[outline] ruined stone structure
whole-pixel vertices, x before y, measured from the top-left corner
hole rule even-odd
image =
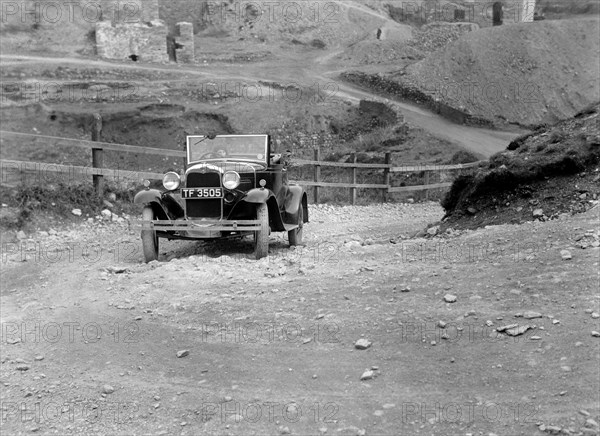
[[[140,61],[147,62],[169,62],[168,44],[169,28],[159,17],[159,0],[129,0],[125,3],[112,0],[101,0],[102,14],[102,20],[96,24],[96,42],[97,52],[100,57],[111,59]],[[177,61],[189,63],[194,62],[194,35],[191,23],[178,23],[177,30],[179,36],[174,39],[174,45],[177,52]]]
[[[97,23],[96,28],[96,38],[98,56],[109,59],[130,60],[148,62],[168,62],[167,45],[167,37],[168,31],[166,25],[162,22],[157,20],[150,22],[150,25],[145,23],[125,24],[118,24],[114,26],[109,22],[102,21]]]
[[[536,3],[536,0],[522,0],[522,8],[521,21],[524,22],[533,22],[534,20],[534,15]]]
[[[493,25],[498,25],[523,22],[534,22],[534,13],[536,4],[536,0],[498,0],[498,1],[491,3],[491,7],[485,7],[481,12],[486,20],[487,21],[491,21]],[[464,4],[474,3],[474,0],[466,0]]]
[[[194,33],[193,24],[188,22],[181,22],[176,25],[177,29],[176,46],[175,44],[176,56],[176,61],[184,63],[190,63],[194,62],[194,52],[195,48],[194,43]]]
[[[395,20],[425,24],[449,22],[461,22],[474,23],[481,27],[521,22],[532,22],[536,4],[536,0],[493,0],[485,3],[479,0],[456,0],[440,2],[436,1],[419,3],[415,2],[399,2],[401,6],[389,6],[390,13]]]

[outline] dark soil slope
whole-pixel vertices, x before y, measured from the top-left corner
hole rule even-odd
[[[442,204],[447,212],[443,227],[472,228],[489,224],[514,223],[536,219],[544,220],[559,217],[561,213],[573,213],[582,212],[598,204],[600,185],[600,104],[595,104],[572,118],[550,127],[540,126],[535,131],[512,142],[506,151],[494,155],[486,165],[477,169],[474,174],[464,175],[457,178]]]

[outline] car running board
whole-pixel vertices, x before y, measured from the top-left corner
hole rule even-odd
[[[297,224],[287,224],[283,223],[284,227],[286,232],[288,232],[295,229],[299,227]]]

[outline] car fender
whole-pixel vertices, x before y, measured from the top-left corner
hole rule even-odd
[[[147,190],[141,191],[136,194],[134,198],[134,204],[148,204],[154,202],[161,202],[162,193],[158,190],[154,189],[149,189]]]
[[[285,215],[284,219],[287,224],[297,224],[299,209],[302,206],[304,210],[304,217],[303,222],[308,222],[308,214],[306,194],[301,186],[297,185],[290,185],[285,199],[284,210],[285,208]]]
[[[267,202],[273,195],[271,191],[267,189],[256,188],[249,191],[243,199],[246,203],[262,204]]]
[[[285,227],[283,218],[276,198],[273,196],[267,201],[267,205],[269,210],[270,222],[270,226],[272,231],[285,231]]]
[[[176,219],[184,216],[184,210],[179,201],[173,196],[168,193],[162,193],[158,190],[154,189],[140,191],[134,198],[134,204],[146,204],[152,207],[156,216],[160,219]]]
[[[272,231],[284,231],[285,227],[276,197],[268,190],[254,189],[256,190],[249,191],[247,196],[242,199],[241,202],[245,202],[253,205],[264,204],[266,203],[269,211],[269,223]],[[258,193],[252,192],[254,191],[258,191]],[[265,201],[261,201],[264,197]]]

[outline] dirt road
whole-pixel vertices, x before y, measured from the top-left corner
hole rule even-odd
[[[50,235],[37,234],[19,244],[3,244],[2,263],[2,434],[132,434],[243,435],[288,434],[383,435],[548,434],[538,430],[556,426],[577,434],[594,434],[599,417],[597,365],[600,339],[591,335],[599,329],[598,313],[598,249],[577,249],[576,239],[590,230],[597,230],[599,209],[564,220],[518,226],[501,226],[431,239],[403,239],[442,216],[441,208],[433,204],[356,207],[310,206],[311,222],[304,228],[308,246],[292,252],[278,235],[272,235],[270,258],[252,261],[250,240],[231,244],[163,243],[161,263],[142,264],[137,232],[130,225],[104,222],[83,223]],[[514,323],[532,328],[520,336],[510,337],[493,330]],[[354,348],[360,338],[371,343],[365,351]],[[563,248],[571,251],[572,260],[561,260]],[[445,303],[444,295],[453,294],[458,301]]]
[[[509,143],[521,133],[501,131],[456,124],[422,107],[395,99],[389,99],[401,108],[406,121],[411,125],[422,128],[434,136],[439,137],[460,145],[470,151],[481,154],[487,158],[496,153],[505,150]],[[338,89],[337,96],[351,100],[356,101],[375,97],[372,93],[352,87],[346,84],[337,82]]]
[[[70,58],[50,58],[41,56],[19,55],[0,55],[0,64],[6,67],[31,63],[32,64],[47,63],[65,65],[82,65],[99,68],[114,68],[135,70],[168,72],[185,76],[199,76],[212,81],[230,81],[282,83],[288,81],[297,80],[312,83],[316,80],[322,83],[334,84],[336,90],[333,97],[356,102],[362,99],[381,99],[381,97],[368,91],[357,89],[336,79],[337,73],[335,64],[331,64],[331,57],[338,52],[333,52],[316,58],[304,68],[280,66],[275,72],[267,73],[258,65],[250,65],[244,68],[244,74],[238,74],[239,66],[206,66],[201,69],[171,65],[158,66],[150,64],[128,64],[97,60]],[[400,106],[407,122],[414,126],[421,128],[435,136],[448,140],[486,157],[503,150],[519,133],[499,131],[456,124],[422,107],[394,99],[394,103]],[[143,82],[146,86],[149,82]]]

